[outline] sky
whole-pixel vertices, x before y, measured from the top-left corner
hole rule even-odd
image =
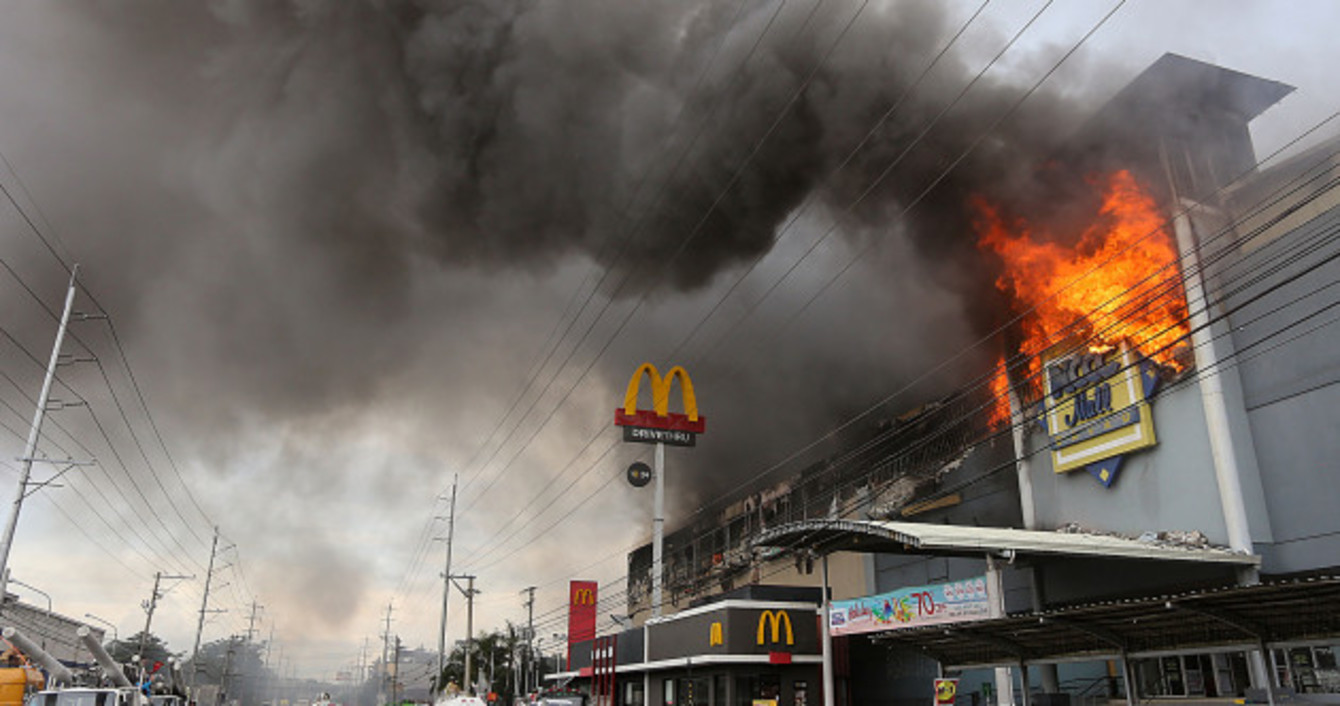
[[[1259,158],[1336,135],[1332,124],[1295,145],[1293,140],[1337,110],[1340,6],[1329,2],[896,2],[837,0],[470,2],[104,2],[12,3],[0,28],[0,173],[0,293],[0,415],[1,481],[12,485],[69,273],[79,263],[78,311],[110,316],[74,322],[53,396],[67,405],[49,415],[38,455],[88,461],[24,502],[10,563],[15,578],[48,594],[56,612],[107,619],[125,636],[141,629],[155,572],[194,578],[168,580],[152,628],[179,652],[193,643],[214,526],[222,537],[205,642],[246,631],[256,602],[256,631],[295,674],[325,678],[378,651],[387,613],[405,645],[436,647],[450,487],[459,476],[452,572],[477,574],[476,627],[524,621],[523,588],[535,585],[539,636],[553,640],[568,579],[601,580],[603,592],[621,591],[627,551],[648,541],[651,492],[625,483],[623,470],[650,448],[621,442],[610,417],[640,363],[687,367],[708,425],[697,447],[668,453],[669,526],[739,485],[784,474],[839,447],[827,433],[879,402],[896,412],[954,390],[991,363],[979,341],[999,313],[964,203],[976,195],[1042,209],[1057,197],[1031,180],[1058,140],[1160,55],[1170,51],[1296,87],[1251,126]],[[464,637],[460,593],[452,596],[450,639]],[[45,480],[62,467],[38,462],[33,477]],[[28,588],[10,587],[26,601],[46,601]]]

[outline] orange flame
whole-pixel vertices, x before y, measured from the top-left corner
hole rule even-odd
[[[1175,344],[1190,333],[1175,243],[1153,198],[1142,189],[1130,172],[1122,170],[1108,176],[1099,216],[1083,231],[1073,247],[1060,246],[1055,238],[1036,239],[1025,221],[1006,223],[997,209],[979,199],[976,204],[978,212],[979,247],[993,251],[1001,258],[1005,269],[995,285],[1011,296],[1026,314],[1021,321],[1024,340],[1020,348],[1028,356],[1031,373],[1040,370],[1039,355],[1052,346],[1068,341],[1082,341],[1098,352],[1124,343],[1166,365],[1182,368],[1174,356]]]
[[[990,397],[987,423],[990,430],[995,431],[999,430],[1011,423],[1011,413],[1008,395],[1009,384],[1004,360],[1002,356],[997,362],[993,370],[988,384]]]

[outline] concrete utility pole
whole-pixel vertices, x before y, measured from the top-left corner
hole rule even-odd
[[[388,603],[386,618],[386,627],[383,636],[383,651],[381,663],[382,674],[379,681],[380,685],[380,695],[379,699],[382,703],[386,703],[389,693],[387,688],[390,677],[390,672],[388,668],[389,660],[389,651],[391,635],[391,624],[393,608],[393,603]]]
[[[400,687],[400,683],[398,670],[401,647],[401,640],[397,634],[394,639],[394,650],[393,667],[391,679],[391,693],[392,703],[399,703],[398,692]]]
[[[524,680],[523,689],[526,693],[530,693],[532,686],[535,663],[533,649],[534,632],[533,623],[533,612],[535,591],[537,587],[531,586],[522,590],[529,595],[525,604],[528,613],[526,638],[527,642],[526,658],[525,662],[527,669],[523,669]]]
[[[219,530],[215,525],[203,596],[199,614],[196,634],[192,654],[192,672],[190,680],[190,688],[192,699],[195,695],[194,690],[196,683],[196,675],[201,669],[199,662],[199,652],[205,616],[208,611],[208,601],[212,583],[212,578],[217,551],[219,536]]]
[[[249,643],[253,641],[254,626],[256,621],[258,610],[262,610],[264,606],[259,605],[253,600],[249,617],[246,640]]]
[[[219,695],[220,703],[227,703],[228,699],[228,683],[229,677],[234,676],[231,674],[232,662],[235,651],[236,635],[229,636],[229,645],[226,653],[224,669],[220,681],[220,691]]]
[[[473,684],[471,680],[473,663],[472,657],[473,647],[473,597],[479,593],[474,587],[475,575],[450,577],[454,584],[455,579],[466,579],[468,583],[468,588],[461,588],[460,584],[456,582],[456,587],[464,594],[467,600],[467,638],[465,656],[463,680],[465,682],[462,686],[466,693],[473,693]]]
[[[0,539],[0,582],[8,579],[8,561],[22,504],[27,495],[32,465],[35,460],[41,427],[47,410],[51,386],[59,360],[63,341],[68,326],[76,291],[76,279],[78,268],[77,263],[72,270],[62,315],[22,456],[19,481],[8,519]],[[1,596],[6,586],[0,585]]]
[[[147,613],[145,626],[140,638],[138,655],[140,671],[139,678],[143,680],[145,671],[146,657],[145,652],[152,619],[158,599],[163,595],[159,590],[162,579],[175,580],[188,580],[195,577],[186,575],[163,575],[161,571],[155,573],[155,580],[150,599],[145,602],[143,606]]]
[[[272,622],[268,638],[265,644],[266,645],[264,661],[263,662],[263,668],[268,670],[270,665],[270,658],[274,642],[274,623]]]
[[[448,519],[448,530],[446,539],[445,564],[442,575],[444,583],[440,624],[437,672],[433,679],[434,684],[439,692],[443,689],[444,685],[439,683],[446,663],[446,632],[451,579],[452,548],[453,542],[455,508],[456,500],[458,476],[454,474]]]
[[[366,681],[367,675],[367,666],[366,661],[369,639],[365,636],[362,647],[360,651],[358,678],[358,682],[360,685]]]

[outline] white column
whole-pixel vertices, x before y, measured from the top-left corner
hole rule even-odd
[[[1002,572],[992,556],[988,554],[986,558],[988,596],[990,604],[989,618],[996,618],[1003,617],[1005,613],[1004,606],[1004,596]],[[996,667],[995,672],[995,678],[997,697],[998,706],[1014,706],[1013,691],[1013,681],[1010,667]]]
[[[653,533],[652,598],[652,618],[658,618],[662,616],[663,566],[664,488],[664,461],[665,447],[663,442],[658,442],[655,446],[653,474],[655,478]]]
[[[822,670],[824,706],[836,706],[834,675],[833,654],[830,617],[832,608],[829,583],[828,554],[823,554],[822,561],[823,595],[822,612]]]

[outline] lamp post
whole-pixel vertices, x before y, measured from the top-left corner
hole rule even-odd
[[[35,587],[18,580],[10,577],[8,582],[16,585],[21,586],[41,595],[45,598],[48,605],[46,611],[49,617],[52,613],[52,601],[50,595],[43,591]]]
[[[46,600],[47,604],[46,613],[49,620],[53,614],[52,605],[52,600],[49,594],[37,588],[18,580],[14,579],[10,575],[8,582],[28,589],[43,596]],[[45,631],[43,631],[41,647],[46,648],[46,638]]]
[[[85,617],[99,622],[109,627],[113,633],[113,641],[119,643],[119,634],[115,625],[109,621],[90,613],[85,613]]]

